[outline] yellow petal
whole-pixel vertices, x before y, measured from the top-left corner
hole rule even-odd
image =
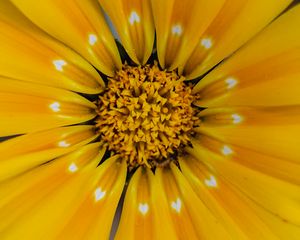
[[[21,213],[19,217],[11,224],[1,232],[1,239],[18,239],[22,238],[27,239],[55,239],[55,235],[59,233],[77,209],[79,204],[83,198],[88,196],[88,190],[90,186],[91,178],[95,176],[96,172],[100,168],[96,168],[99,161],[99,154],[95,155],[94,152],[90,158],[90,162],[76,172],[72,173],[67,173],[67,175],[56,188],[49,192],[42,189],[40,193],[38,191],[33,195],[40,199],[35,204],[35,205]],[[23,199],[25,205],[30,203],[31,199],[30,197],[26,199]],[[65,175],[64,172],[68,169],[56,169],[62,171],[60,174]],[[54,173],[59,174],[59,171]],[[44,196],[41,198],[40,194]]]
[[[154,210],[156,206],[155,202],[151,201],[152,196],[151,195],[150,176],[152,173],[148,170],[143,169],[139,168],[134,174],[130,181],[130,183],[126,192],[121,218],[118,229],[115,239],[124,239],[124,235],[129,239],[146,239],[151,240],[157,235],[160,230],[154,228]]]
[[[240,194],[240,198],[242,198],[246,203],[246,204],[250,206],[253,212],[259,216],[270,229],[272,229],[273,233],[277,235],[279,239],[281,239],[298,240],[300,235],[300,226],[296,226],[291,224],[285,220],[279,218],[275,215],[270,212],[267,211],[261,206],[252,201],[244,195]]]
[[[154,239],[162,240],[167,239],[172,239],[176,240],[179,239],[177,235],[177,231],[172,221],[172,215],[170,212],[170,208],[169,203],[164,190],[162,183],[161,178],[159,178],[155,175],[148,169],[148,174],[150,186],[152,211],[153,216],[154,232]]]
[[[192,79],[201,76],[210,69],[244,44],[261,30],[283,11],[293,0],[280,0],[276,1],[270,0],[253,0],[249,1],[243,0],[233,0],[231,1],[227,1],[214,20],[202,35],[201,39],[190,57],[183,71],[187,78]]]
[[[300,186],[275,178],[251,169],[229,160],[225,157],[214,153],[201,145],[197,140],[192,140],[193,148],[189,148],[188,152],[207,166],[214,170],[217,174],[221,176],[233,186],[243,193],[249,198],[261,205],[267,210],[293,225],[300,226]]]
[[[149,180],[145,171],[142,172],[142,168],[139,168],[134,174],[130,181],[129,187],[127,189],[120,222],[117,233],[116,234],[115,239],[123,239],[125,235],[129,239],[153,239],[153,219],[152,208],[153,206],[150,202],[151,198],[150,191]]]
[[[232,144],[226,143],[202,134],[197,137],[199,143],[203,146],[207,148],[215,153],[223,156],[227,159],[235,162],[244,166],[252,169],[283,180],[288,181],[295,184],[300,184],[300,174],[299,176],[300,168],[300,164],[295,162],[287,161],[286,159],[278,158],[255,151],[247,149],[247,146],[242,147]]]
[[[169,209],[168,203],[161,185],[156,176],[148,169],[139,168],[134,174],[127,189],[120,222],[116,235],[116,239],[124,239],[124,235],[129,239],[155,239],[159,240],[168,239],[179,239],[176,235],[175,229],[172,223],[171,216]]]
[[[79,147],[84,145],[94,140],[97,136],[93,127],[91,126],[74,126],[70,127],[64,127],[41,132],[33,133],[17,137],[0,143],[0,181],[9,178],[34,167],[51,160],[57,157],[75,150]]]
[[[126,162],[116,161],[117,157],[113,157],[108,159],[91,173],[91,177],[85,189],[83,190],[82,197],[76,200],[78,206],[77,210],[58,237],[58,239],[109,239],[112,224],[115,213],[126,179]]]
[[[192,0],[183,1],[177,0],[168,0],[164,1],[156,0],[151,0],[156,31],[157,41],[157,48],[160,65],[167,68],[174,69],[178,67],[183,67],[187,59],[192,52],[198,42],[200,37],[205,30],[214,18],[224,3],[224,0],[207,1],[201,0],[196,1]]]
[[[83,169],[83,168],[97,157],[99,162],[106,149],[101,149],[99,154],[99,143],[94,143],[79,148],[73,152],[42,165],[15,178],[7,180],[7,181],[0,183],[0,213],[1,219],[7,219],[4,221],[0,221],[0,232],[15,221],[21,216],[32,209],[34,206],[45,198],[50,194],[56,191],[63,184]]]
[[[253,108],[249,107],[239,108],[213,108],[205,110],[200,114],[203,121],[201,126],[197,130],[198,132],[206,134],[226,143],[242,147],[259,152],[264,154],[294,162],[298,164],[300,163],[300,151],[299,153],[300,140],[299,136],[300,132],[300,106],[288,106],[284,107],[279,107]]]
[[[217,218],[215,218],[209,210],[197,196],[185,178],[175,165],[171,164],[171,169],[166,168],[162,169],[157,169],[156,172],[157,177],[165,193],[169,205],[168,207],[172,217],[172,221],[176,230],[177,235],[179,239],[231,239],[224,227]]]
[[[65,90],[25,82],[6,78],[0,77],[0,136],[4,136],[31,132],[49,129],[51,128],[74,124],[87,121],[95,117],[95,105],[79,95]]]
[[[150,0],[146,0],[142,1],[138,0],[133,0],[129,1],[125,0],[99,0],[101,5],[110,18],[117,32],[124,47],[128,54],[134,62],[141,64],[145,64],[149,58],[152,52],[154,41],[154,26],[153,22],[151,9]]]
[[[121,63],[118,51],[113,37],[109,29],[101,12],[101,9],[96,0],[78,1],[66,0],[68,1],[58,1],[46,0],[42,2],[37,2],[34,0],[22,1],[24,0],[11,0],[31,21],[51,35],[64,43],[79,53],[97,68],[105,74],[112,76],[116,67],[121,68]]]
[[[299,91],[300,63],[299,57],[300,37],[299,27],[300,21],[300,7],[297,6],[281,16],[254,39],[225,62],[210,73],[195,86],[194,92],[199,92],[201,98],[196,104],[206,107],[236,105],[243,106],[276,106],[300,104],[300,89]]]
[[[245,203],[243,198],[239,197],[234,189],[228,184],[220,176],[216,176],[214,172],[210,171],[201,161],[190,156],[186,156],[180,160],[180,166],[184,175],[187,179],[193,188],[193,189],[198,196],[210,210],[224,225],[234,240],[235,239],[277,239],[265,223],[253,212],[252,208]]]
[[[8,1],[1,1],[0,6],[0,50],[1,54],[0,61],[0,75],[9,77],[26,81],[34,82],[66,89],[79,92],[92,94],[99,93],[103,88],[104,84],[101,78],[95,69],[84,59],[61,43],[51,38],[33,24],[23,15]]]

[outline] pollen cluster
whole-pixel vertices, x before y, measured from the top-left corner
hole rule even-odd
[[[200,121],[197,116],[198,110],[191,105],[196,100],[196,96],[192,95],[191,87],[184,84],[184,77],[180,76],[174,71],[161,71],[156,63],[153,65],[139,66],[135,67],[124,64],[122,69],[117,72],[113,78],[109,78],[107,89],[104,94],[99,96],[97,103],[98,107],[97,111],[98,117],[96,121],[96,125],[102,140],[106,146],[112,153],[117,154],[128,162],[129,166],[134,167],[140,165],[145,165],[149,167],[155,167],[164,166],[176,158],[185,145],[190,144],[190,137],[194,134],[193,128],[198,126]]]

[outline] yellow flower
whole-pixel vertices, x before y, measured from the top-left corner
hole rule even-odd
[[[147,239],[239,239],[276,239],[299,240],[300,232],[300,40],[300,6],[289,0],[183,0],[42,0],[2,0],[0,5],[0,136],[4,139],[0,144],[0,239]]]

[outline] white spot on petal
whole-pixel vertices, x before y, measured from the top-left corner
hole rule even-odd
[[[225,78],[225,82],[227,85],[227,89],[230,89],[237,85],[238,81],[235,79],[231,77],[230,77],[226,79]]]
[[[106,193],[105,191],[101,191],[103,190],[99,187],[95,190],[94,194],[95,198],[96,203],[97,202],[104,198]]]
[[[233,123],[236,124],[243,122],[242,121],[242,117],[238,114],[232,114],[231,116],[233,120]]]
[[[203,38],[201,41],[201,45],[206,49],[210,49],[212,46],[212,40],[209,38]]]
[[[68,64],[65,62],[67,61],[61,60],[54,60],[53,63],[56,69],[57,70],[61,72],[63,71],[63,67]]]
[[[60,147],[70,147],[68,146],[72,145],[64,140],[63,140],[59,142],[58,145]]]
[[[138,207],[139,211],[144,215],[149,211],[149,205],[146,203],[140,203]]]
[[[129,17],[129,22],[132,26],[134,23],[139,23],[140,21],[140,17],[136,11],[132,11]]]
[[[89,43],[91,46],[95,45],[98,40],[97,36],[94,34],[89,34],[88,39]]]
[[[205,179],[204,182],[206,185],[206,186],[211,187],[217,187],[217,182],[214,176],[212,175],[211,174],[209,179]]]
[[[229,146],[225,145],[224,145],[222,149],[221,148],[221,153],[222,151],[223,155],[227,156],[232,154],[233,152],[233,151]]]
[[[172,29],[172,33],[173,35],[177,35],[180,36],[181,35],[183,31],[181,25],[179,24],[175,24],[177,25],[173,25]]]
[[[171,204],[171,207],[177,212],[179,213],[181,211],[182,203],[180,198],[177,198],[175,202],[174,200]]]
[[[49,105],[50,109],[54,112],[59,112],[60,110],[60,106],[61,106],[59,102],[54,102]]]
[[[75,163],[71,163],[68,168],[69,171],[72,172],[76,172],[78,169],[77,165]]]

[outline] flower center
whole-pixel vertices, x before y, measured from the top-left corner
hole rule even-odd
[[[109,78],[107,89],[104,94],[99,96],[97,103],[98,104],[96,125],[102,140],[109,150],[127,160],[130,167],[136,167],[140,165],[145,165],[149,167],[161,167],[167,165],[172,161],[176,161],[178,154],[181,154],[184,147],[190,144],[190,137],[194,134],[193,128],[199,125],[200,120],[197,116],[198,110],[192,106],[193,101],[196,100],[196,96],[192,95],[191,87],[184,83],[184,77],[180,76],[174,71],[161,71],[155,61],[154,65],[150,65],[134,67],[124,64],[122,70],[117,71],[113,78]]]

